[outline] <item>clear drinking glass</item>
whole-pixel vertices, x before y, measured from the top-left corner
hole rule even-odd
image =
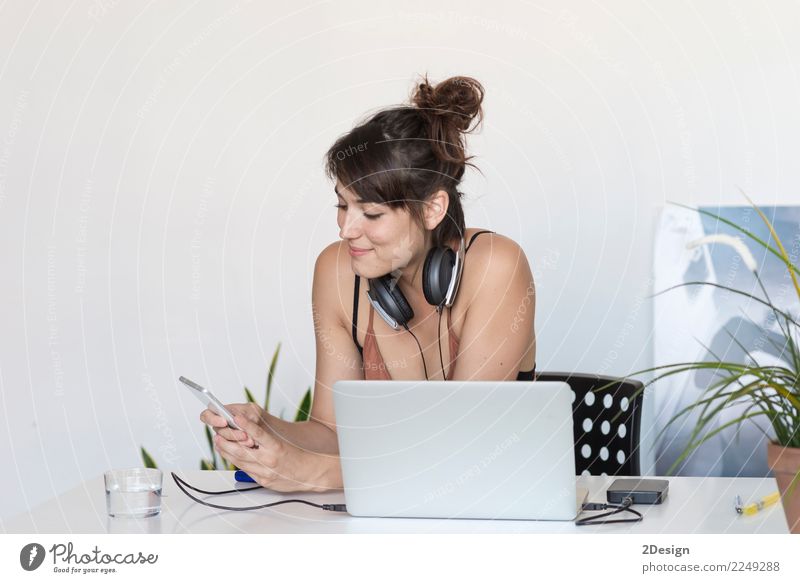
[[[114,517],[139,518],[154,516],[160,513],[161,505],[162,482],[163,478],[161,470],[146,468],[131,468],[133,469],[115,470],[104,473],[107,508],[109,516]]]

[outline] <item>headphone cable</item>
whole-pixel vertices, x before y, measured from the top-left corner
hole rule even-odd
[[[437,311],[439,315],[437,327],[437,341],[439,352],[440,361],[442,372],[443,380],[447,381],[443,360],[441,342],[441,327],[442,313],[441,306],[437,306]],[[448,332],[449,335],[449,329]]]
[[[412,336],[416,342],[418,346],[422,360],[424,369],[425,379],[430,380],[428,377],[427,368],[421,346],[416,336],[410,330],[407,324],[403,324],[403,326]]]
[[[203,501],[189,493],[186,489],[187,488],[203,494],[212,495],[217,495],[244,492],[263,488],[262,486],[220,491],[205,491],[192,486],[180,478],[174,472],[170,472],[172,477],[179,489],[191,499],[200,504],[217,509],[235,511],[245,511],[262,509],[289,503],[299,503],[329,511],[346,512],[346,504],[317,504],[306,500],[298,499],[292,499],[282,500],[256,506],[244,507],[232,507],[213,504]]]

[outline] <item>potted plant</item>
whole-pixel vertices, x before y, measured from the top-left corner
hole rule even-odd
[[[800,349],[800,325],[796,319],[773,303],[758,273],[758,266],[750,250],[740,237],[719,234],[705,237],[687,244],[687,248],[716,243],[728,245],[734,248],[757,281],[763,297],[758,296],[717,283],[702,281],[686,282],[666,289],[655,296],[683,286],[710,285],[751,299],[767,307],[775,317],[780,329],[784,346],[780,347],[781,365],[760,365],[732,333],[730,338],[746,353],[749,363],[714,360],[663,365],[635,372],[631,376],[657,371],[654,378],[645,383],[642,389],[668,376],[704,369],[713,372],[715,380],[706,388],[698,400],[684,408],[669,420],[656,439],[674,422],[691,413],[700,412],[686,447],[666,473],[671,474],[676,467],[706,441],[731,426],[736,426],[738,432],[741,424],[760,416],[766,416],[774,432],[774,439],[770,438],[767,448],[768,464],[778,483],[783,507],[790,531],[795,534],[800,533],[800,488],[796,487],[800,479]],[[775,247],[731,221],[702,209],[697,211],[732,227],[757,243],[775,256],[785,265],[795,291],[800,299],[799,269],[790,259],[772,224],[762,211],[747,198],[749,202],[767,226]],[[740,408],[744,402],[747,406],[743,413],[713,429],[712,424],[723,411],[735,405]]]

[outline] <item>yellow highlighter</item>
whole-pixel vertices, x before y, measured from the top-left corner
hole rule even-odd
[[[779,501],[781,497],[780,492],[775,492],[766,496],[760,500],[743,506],[739,495],[736,496],[735,505],[736,512],[747,516],[756,514],[763,509]]]

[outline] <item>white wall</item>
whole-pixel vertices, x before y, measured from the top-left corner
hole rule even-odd
[[[196,403],[174,381],[180,373],[208,384],[228,400],[240,399],[244,383],[262,394],[267,362],[277,342],[283,342],[273,411],[291,411],[315,373],[310,297],[313,262],[320,249],[337,238],[331,186],[322,174],[322,155],[334,139],[368,111],[405,100],[417,73],[428,72],[433,80],[456,74],[473,75],[487,86],[485,128],[470,143],[483,174],[469,174],[467,225],[491,228],[519,240],[530,257],[538,286],[538,368],[625,373],[651,364],[651,254],[656,215],[667,199],[691,203],[741,203],[740,186],[761,203],[797,203],[800,85],[794,55],[800,55],[800,8],[790,2],[465,2],[322,2],[268,3],[45,1],[16,0],[0,6],[0,382],[5,433],[0,443],[3,473],[0,516],[7,518],[110,468],[139,464],[138,445],[144,444],[163,467],[196,468],[205,448]]]

